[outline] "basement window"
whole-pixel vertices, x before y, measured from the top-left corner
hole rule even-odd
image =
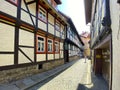
[[[39,70],[43,68],[43,65],[41,64],[39,64],[38,67]]]

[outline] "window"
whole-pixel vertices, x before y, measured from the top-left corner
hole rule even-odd
[[[38,16],[39,19],[45,22],[46,22],[47,18],[46,15],[46,11],[41,7],[39,7]]]
[[[44,41],[45,38],[38,36],[37,39],[38,39],[37,42],[37,52],[45,52],[45,39]]]
[[[18,5],[18,0],[7,0],[10,2],[15,5]]]
[[[59,52],[59,42],[56,42],[55,40],[55,52]]]
[[[60,24],[57,20],[56,22],[55,29],[59,31],[60,31]]]
[[[53,52],[53,41],[49,39],[48,42],[48,52]]]

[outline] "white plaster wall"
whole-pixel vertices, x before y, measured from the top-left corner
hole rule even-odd
[[[48,24],[48,32],[54,35],[54,26],[53,26],[50,24]]]
[[[63,49],[63,44],[64,43],[60,42],[60,49],[64,50]]]
[[[7,55],[9,54],[0,54],[0,66],[2,66],[13,65],[14,63],[14,55],[13,54]]]
[[[53,60],[54,58],[54,54],[48,54],[48,60]]]
[[[58,59],[59,58],[59,54],[55,54],[55,59]]]
[[[6,24],[0,23],[0,51],[12,51],[13,53],[14,49],[14,39],[15,27],[11,26]]]
[[[38,20],[38,27],[43,30],[46,31],[47,31],[47,27],[46,23],[42,22],[43,21]]]
[[[19,48],[33,61],[34,61],[34,48]],[[20,60],[25,61],[23,60],[25,59],[21,58],[21,54],[19,54],[19,60],[22,61]]]
[[[44,61],[46,60],[46,54],[37,54],[37,62]]]
[[[28,59],[19,51],[18,54],[19,52],[18,63],[21,64],[25,63],[29,63],[32,62]]]
[[[48,22],[52,24],[53,26],[54,24],[54,17],[50,14],[48,14]]]
[[[113,80],[112,86],[112,90],[120,90],[120,57],[119,59],[120,53],[120,33],[118,33],[120,30],[119,26],[120,22],[119,23],[120,17],[120,4],[117,4],[117,0],[110,0],[110,5],[111,17],[112,25],[111,24],[112,31],[112,38],[113,52],[113,78],[112,82]]]
[[[63,51],[60,51],[60,58],[63,58]]]
[[[21,20],[25,21],[25,22],[30,24],[33,25],[32,21],[29,14],[22,10],[21,13]],[[32,18],[35,25],[35,17],[32,16]]]
[[[27,11],[26,7],[23,0],[21,2],[21,8],[22,8]]]
[[[30,46],[34,46],[34,33],[30,32],[20,29],[19,41],[19,45],[25,45]]]
[[[60,32],[56,30],[56,36],[60,37]]]
[[[35,15],[36,13],[36,3],[32,3],[34,4],[29,4],[28,7],[30,11],[31,14]],[[21,7],[22,8],[27,11],[27,9],[25,5],[23,0],[22,0]],[[26,0],[27,3],[29,0]]]
[[[5,0],[0,0],[0,11],[1,11],[8,14],[13,16],[16,17],[17,15],[17,7],[14,5],[10,3]]]

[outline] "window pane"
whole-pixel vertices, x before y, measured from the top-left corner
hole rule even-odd
[[[40,42],[38,42],[38,51],[40,51]]]
[[[50,52],[54,51],[52,49],[52,44],[53,44],[52,40],[48,40],[48,51]]]
[[[44,52],[44,38],[40,37],[38,37],[38,52]]]
[[[44,51],[44,43],[42,43],[42,51]]]

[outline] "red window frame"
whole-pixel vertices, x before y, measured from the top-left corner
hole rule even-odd
[[[36,53],[39,54],[45,54],[46,52],[46,37],[38,35],[36,37]],[[38,51],[38,39],[39,37],[44,39],[44,51]]]
[[[12,1],[14,0],[8,0],[9,2],[17,6],[18,6],[18,0]]]

